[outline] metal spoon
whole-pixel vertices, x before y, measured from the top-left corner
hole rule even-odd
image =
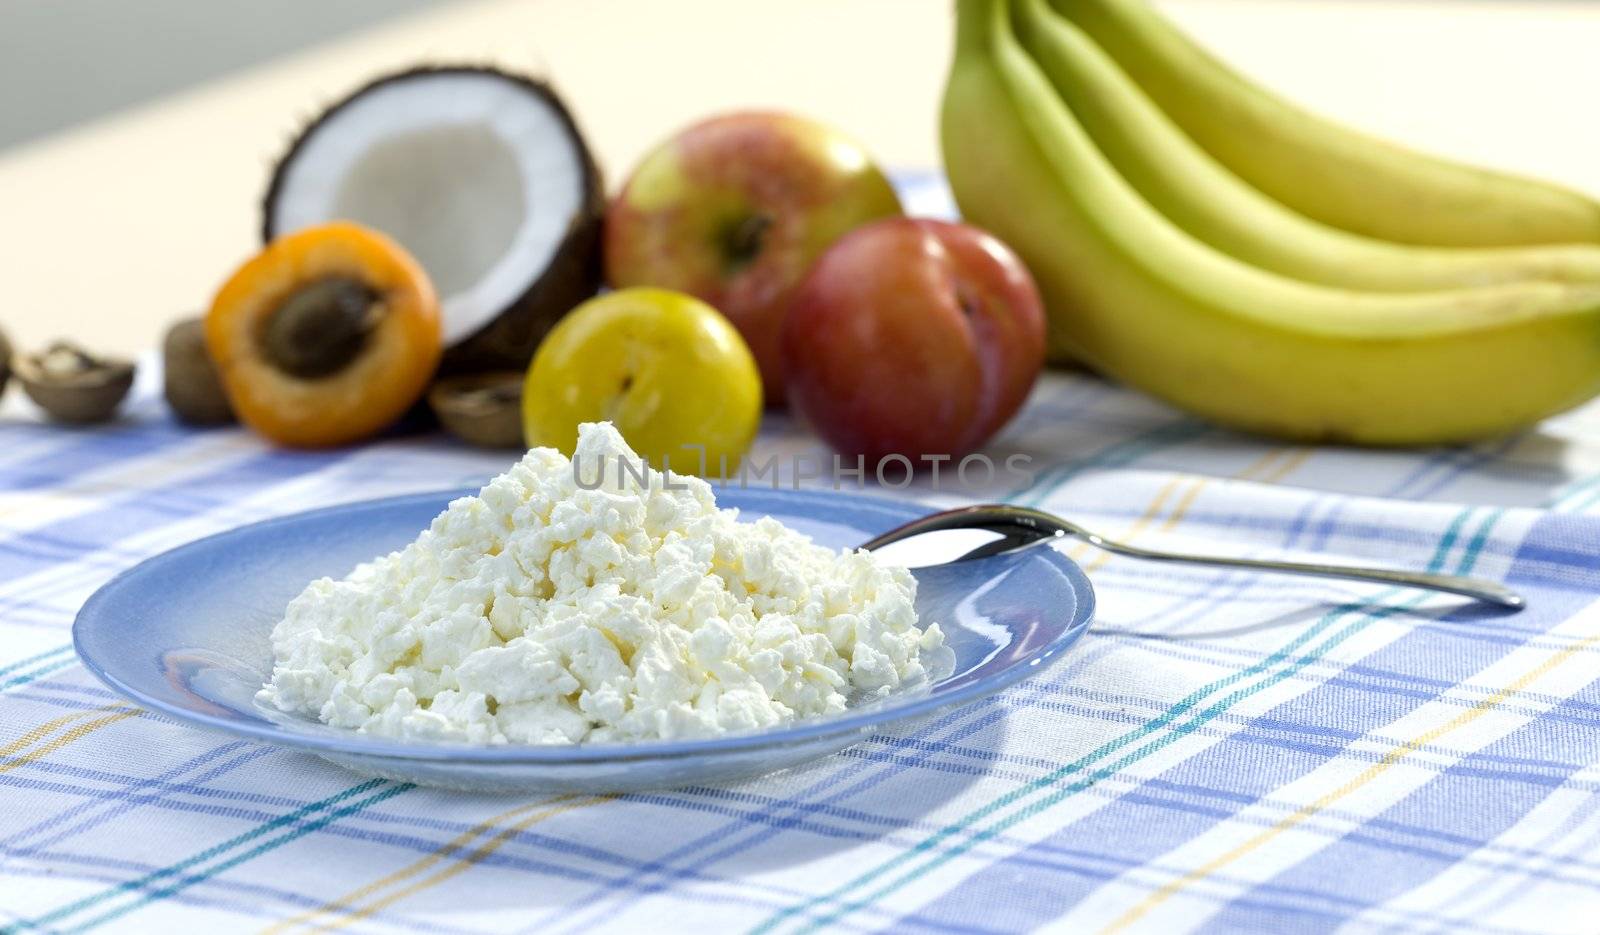
[[[1111,553],[1152,561],[1179,562],[1391,584],[1457,594],[1518,611],[1526,605],[1523,597],[1500,584],[1470,577],[1362,567],[1187,554],[1149,549],[1109,540],[1078,525],[1044,511],[1012,505],[990,504],[951,509],[914,520],[864,543],[861,548],[872,551],[911,537],[940,530],[975,529],[999,533],[1001,538],[984,544],[954,560],[961,561],[1005,553],[1064,536],[1072,537]]]

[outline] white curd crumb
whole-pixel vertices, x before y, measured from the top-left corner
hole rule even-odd
[[[866,552],[830,551],[769,517],[748,524],[715,505],[711,486],[695,478],[649,472],[645,485],[616,466],[624,459],[635,473],[640,462],[609,422],[581,426],[576,456],[586,485],[605,467],[598,489],[580,487],[572,462],[551,448],[535,449],[478,494],[455,501],[410,546],[360,566],[343,580],[319,579],[293,600],[272,635],[275,670],[258,699],[279,709],[375,735],[402,739],[531,744],[657,740],[711,736],[839,713],[850,703],[926,680],[924,660],[941,651],[944,639],[937,625],[920,628],[914,610],[916,582],[906,569],[882,563]]]

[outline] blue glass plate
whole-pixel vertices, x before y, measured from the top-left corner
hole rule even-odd
[[[74,643],[83,663],[111,688],[141,706],[186,723],[310,752],[364,773],[428,784],[491,790],[613,792],[720,781],[778,770],[842,749],[893,723],[922,718],[988,695],[1044,669],[1084,633],[1095,604],[1089,581],[1074,563],[1049,547],[1038,547],[990,559],[917,569],[919,617],[942,626],[956,658],[953,673],[915,692],[903,693],[827,719],[800,722],[785,728],[688,741],[542,746],[401,743],[286,715],[255,703],[253,696],[271,673],[270,633],[290,599],[315,577],[345,575],[356,564],[408,544],[453,498],[476,491],[453,491],[355,503],[261,522],[194,542],[150,559],[114,578],[89,599],[74,622]],[[718,504],[741,509],[744,520],[770,515],[831,547],[851,546],[927,512],[924,507],[852,493],[720,488]]]

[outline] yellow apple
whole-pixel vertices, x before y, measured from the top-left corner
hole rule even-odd
[[[528,446],[552,446],[572,456],[580,422],[611,421],[633,449],[658,469],[715,476],[723,470],[734,472],[758,429],[762,411],[761,377],[753,355],[737,330],[715,308],[691,296],[670,290],[640,287],[615,291],[590,300],[566,315],[542,342],[528,370],[523,398],[523,423]]]

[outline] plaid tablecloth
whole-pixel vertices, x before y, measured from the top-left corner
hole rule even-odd
[[[1050,374],[991,453],[1028,453],[1043,469],[1030,486],[967,493],[1042,505],[1141,544],[1389,564],[1508,579],[1531,597],[1528,611],[1508,617],[1408,590],[1144,564],[1078,551],[1100,594],[1099,621],[1067,662],[1007,693],[794,771],[743,784],[600,799],[466,795],[359,777],[310,757],[185,728],[124,705],[74,662],[67,629],[86,596],[117,571],[187,540],[261,518],[330,503],[481,481],[508,461],[431,436],[395,438],[343,452],[275,451],[239,430],[189,431],[171,423],[146,382],[124,422],[80,432],[35,424],[13,392],[0,443],[0,929],[60,931],[810,931],[814,929],[979,932],[1048,928],[1076,932],[1372,931],[1596,932],[1600,917],[1600,407],[1578,412],[1503,441],[1413,453],[1294,447],[1231,435],[1085,375]],[[756,455],[821,450],[787,420],[766,425]],[[919,184],[914,203],[938,211],[940,190]],[[915,488],[903,493],[942,503],[959,497]]]

